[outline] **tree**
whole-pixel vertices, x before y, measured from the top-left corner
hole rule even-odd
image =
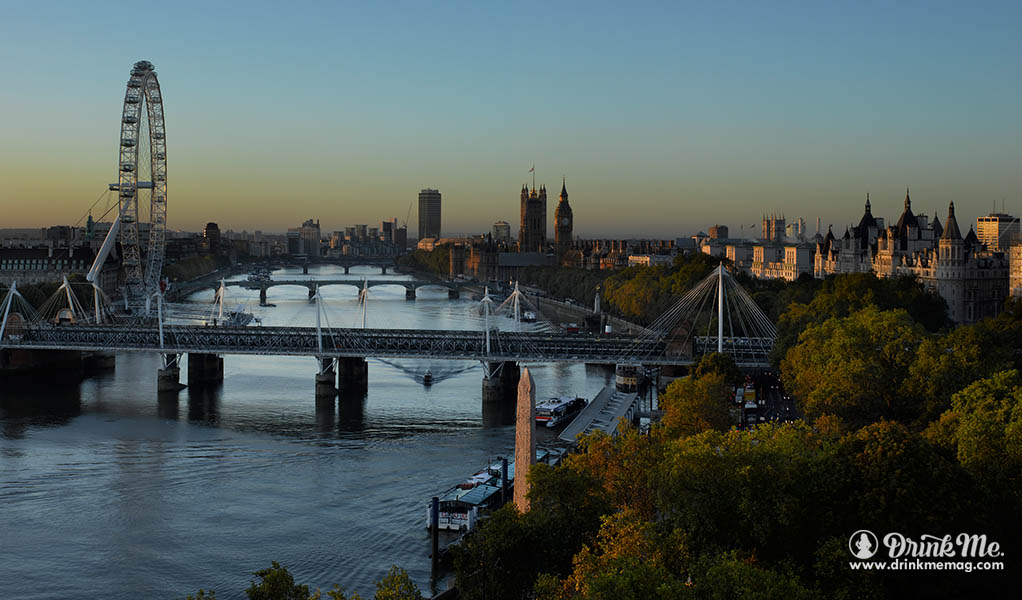
[[[851,427],[860,427],[884,418],[907,421],[917,418],[922,411],[919,406],[902,398],[900,391],[923,335],[922,328],[915,324],[904,310],[879,311],[876,307],[870,306],[845,318],[833,318],[805,330],[799,338],[799,343],[789,350],[782,364],[782,379],[786,388],[796,397],[805,416],[811,420],[825,414],[835,414]]]
[[[492,600],[516,600],[527,596],[540,570],[537,550],[541,547],[535,531],[525,516],[518,512],[513,504],[509,504],[496,511],[473,532],[466,536],[461,544],[454,548],[454,569],[460,597],[469,600],[483,599]]]
[[[663,432],[670,437],[693,435],[709,429],[724,431],[731,427],[732,421],[729,409],[731,393],[731,387],[726,381],[724,375],[716,372],[710,372],[701,376],[696,375],[675,380],[668,387],[665,393],[660,396],[659,403],[665,412],[661,422]],[[700,364],[701,369],[707,361],[705,357]]]
[[[528,476],[530,485],[529,498],[531,508],[525,516],[540,542],[539,551],[544,572],[562,576],[570,572],[574,555],[585,545],[591,543],[599,530],[601,517],[615,510],[600,480],[584,470],[538,464],[531,468]]]
[[[914,321],[921,324],[927,331],[934,332],[951,326],[946,303],[940,296],[929,292],[912,276],[877,279],[872,273],[853,273],[828,277],[808,303],[804,299],[812,287],[807,283],[797,283],[790,296],[793,300],[777,318],[777,338],[770,359],[776,365],[780,364],[790,348],[796,344],[802,332],[811,326],[821,324],[831,318],[844,318],[869,306],[884,310],[904,309]]]
[[[950,409],[927,432],[928,437],[942,446],[951,448],[963,466],[985,481],[999,480],[1003,485],[1016,485],[1022,482],[1022,401],[1022,377],[1017,370],[1007,370],[975,382],[953,396]]]
[[[598,431],[578,439],[579,453],[566,457],[565,467],[578,471],[599,482],[613,506],[620,509],[627,507],[651,519],[654,515],[657,483],[654,479],[656,466],[662,458],[663,446],[655,436],[641,435],[635,427],[628,427],[614,437]]]
[[[920,424],[924,425],[935,420],[950,407],[952,396],[975,381],[999,371],[1012,368],[1013,347],[1001,340],[1002,332],[993,328],[993,323],[988,321],[971,326],[957,328],[943,335],[930,336],[923,340],[919,347],[903,387],[903,394],[916,400],[922,408]]]
[[[377,590],[374,596],[375,600],[422,600],[423,596],[418,588],[411,579],[405,570],[395,565],[391,567],[387,574],[380,580],[376,584]]]
[[[309,600],[310,595],[308,586],[296,584],[293,577],[286,567],[282,566],[274,560],[271,567],[259,570],[253,574],[261,579],[257,582],[252,581],[250,587],[245,590],[249,600]]]
[[[696,597],[707,600],[768,600],[781,598],[795,600],[809,600],[817,598],[816,594],[803,586],[795,574],[765,567],[753,559],[740,557],[736,552],[727,552],[708,561],[704,571],[693,577]]]
[[[594,600],[608,598],[627,600],[640,600],[648,598],[682,598],[684,593],[683,568],[687,553],[682,536],[659,533],[654,525],[628,510],[604,516],[598,538],[592,546],[584,546],[575,558],[573,571],[562,581],[540,580],[539,599],[556,600],[571,598],[582,600]]]
[[[703,355],[695,370],[694,375],[698,377],[709,374],[714,373],[722,375],[726,384],[731,384],[739,380],[742,375],[733,360],[728,354],[714,352]]]

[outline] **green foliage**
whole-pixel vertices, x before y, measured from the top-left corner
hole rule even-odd
[[[286,567],[282,566],[274,560],[271,567],[259,570],[253,574],[260,578],[258,582],[253,582],[245,591],[249,600],[309,600],[310,596],[308,586],[295,584],[294,579]]]
[[[710,371],[702,375],[695,375],[673,381],[664,393],[659,396],[659,404],[666,411],[661,422],[664,433],[672,437],[694,435],[709,429],[724,431],[730,428],[732,421],[729,409],[731,393],[731,386],[722,374],[714,371]],[[706,362],[705,357],[700,366]]]
[[[804,587],[795,574],[784,570],[765,568],[752,559],[739,557],[736,552],[727,552],[707,561],[703,572],[694,576],[694,597],[707,600],[770,600],[774,599],[799,600],[807,600],[818,598],[818,594]]]
[[[406,571],[396,566],[392,566],[386,575],[376,584],[377,590],[374,596],[375,600],[422,600],[423,596],[418,588],[411,579]]]
[[[741,373],[731,357],[728,354],[714,352],[702,356],[693,374],[697,377],[713,373],[723,376],[724,383],[729,384],[733,384],[741,379]]]
[[[852,427],[860,427],[884,418],[905,421],[917,419],[923,411],[917,403],[903,397],[900,392],[923,336],[923,331],[904,310],[881,311],[871,305],[844,318],[832,318],[818,325],[812,325],[801,334],[798,344],[789,350],[782,364],[782,379],[786,389],[796,397],[805,416],[812,420],[826,414],[835,414]]]
[[[522,284],[542,289],[549,295],[559,298],[570,298],[582,305],[592,307],[595,295],[612,272],[605,270],[587,270],[563,267],[529,267],[520,270],[519,279]]]
[[[1016,488],[1022,483],[1022,377],[1017,370],[1009,370],[978,380],[953,396],[950,409],[927,432],[928,437],[936,443],[953,450],[962,465],[982,480]]]
[[[188,281],[231,266],[230,258],[224,255],[214,255],[208,254],[188,258],[170,264],[164,265],[162,274],[172,282]]]
[[[511,600],[525,597],[541,568],[536,551],[541,548],[538,533],[523,515],[518,512],[512,503],[496,511],[473,533],[465,537],[462,543],[454,549],[454,567],[460,598],[467,600],[483,599],[496,600],[506,599]]]
[[[986,321],[972,326],[957,328],[943,335],[929,336],[920,344],[902,391],[905,397],[914,399],[922,408],[920,425],[934,421],[951,406],[951,397],[974,381],[991,375],[996,372],[1013,368],[1013,347],[1002,338],[1007,330],[992,321]]]
[[[249,600],[321,600],[325,598],[329,600],[361,600],[361,596],[355,591],[349,596],[337,585],[325,592],[318,590],[311,594],[307,585],[296,584],[294,578],[287,568],[273,560],[271,567],[259,570],[254,573],[260,580],[252,582],[245,592]],[[396,566],[392,566],[386,575],[376,582],[375,600],[422,600],[423,596],[406,571]],[[214,592],[207,593],[200,589],[196,596],[188,595],[187,600],[215,600]]]
[[[617,271],[605,281],[602,290],[602,296],[608,306],[627,319],[643,324],[649,324],[671,307],[680,297],[703,279],[720,264],[721,259],[700,253],[678,255],[671,267],[659,266],[654,267],[636,266]]]
[[[880,310],[902,309],[908,312],[910,317],[928,331],[934,332],[951,326],[945,301],[937,295],[930,293],[913,277],[878,278],[871,273],[837,275],[826,279],[807,303],[805,299],[811,294],[812,286],[801,280],[794,285],[790,292],[793,302],[777,315],[777,338],[771,357],[774,364],[780,364],[790,348],[797,343],[802,332],[812,325],[822,323],[831,318],[844,318],[867,307],[874,307]]]
[[[564,598],[595,599],[609,598],[639,600],[647,598],[681,598],[686,584],[682,580],[687,553],[683,539],[664,531],[632,512],[626,510],[605,517],[594,545],[582,547],[575,559],[573,572],[557,585],[547,579],[541,580],[545,589],[541,598],[558,599]]]
[[[399,265],[410,267],[423,272],[430,273],[443,278],[447,278],[450,273],[450,247],[446,245],[436,247],[431,251],[421,250],[417,249],[408,254],[397,257],[397,261]]]

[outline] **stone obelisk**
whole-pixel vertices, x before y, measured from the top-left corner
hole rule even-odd
[[[531,465],[535,463],[536,452],[535,447],[535,381],[526,367],[522,372],[518,386],[515,446],[514,502],[518,510],[523,513],[529,511],[529,502],[527,496],[529,489],[527,479]]]

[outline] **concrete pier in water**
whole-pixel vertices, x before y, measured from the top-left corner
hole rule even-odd
[[[337,360],[337,388],[344,391],[361,390],[366,390],[368,387],[368,364],[366,358],[356,357],[342,357]]]
[[[317,406],[328,404],[332,405],[337,394],[337,375],[334,360],[330,358],[320,358],[320,370],[315,377],[315,394]]]
[[[512,402],[519,384],[520,370],[518,363],[509,361],[505,362],[486,363],[482,385],[482,403]]]
[[[176,354],[162,355],[165,367],[158,370],[157,379],[157,392],[166,392],[177,391],[185,387],[180,381],[180,355]]]
[[[223,378],[223,357],[215,354],[195,353],[188,353],[188,385],[190,386],[222,382]]]

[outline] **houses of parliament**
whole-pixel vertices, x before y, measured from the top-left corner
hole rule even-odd
[[[547,192],[545,186],[540,186],[538,191],[534,186],[531,190],[524,184],[520,194],[521,208],[520,213],[521,217],[518,244],[520,252],[547,252]],[[562,188],[559,198],[559,202],[555,210],[555,233],[554,248],[556,256],[561,256],[572,246],[573,224],[573,213],[568,201],[568,194],[566,190],[566,181],[562,178]]]

